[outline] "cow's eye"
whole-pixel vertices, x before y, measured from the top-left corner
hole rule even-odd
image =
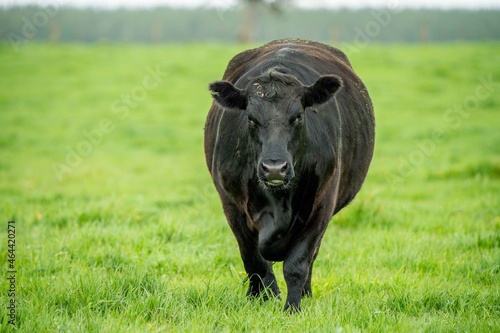
[[[247,117],[249,126],[251,127],[255,127],[257,126],[257,122],[254,118],[249,115]]]
[[[293,119],[292,117],[291,124],[293,125],[297,125],[301,122],[302,122],[303,117],[302,113],[298,113]]]

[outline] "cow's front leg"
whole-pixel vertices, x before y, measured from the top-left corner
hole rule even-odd
[[[311,282],[312,266],[319,250],[320,243],[326,227],[326,225],[319,224],[317,228],[305,231],[297,240],[294,245],[290,250],[285,259],[283,268],[285,280],[287,285],[288,293],[285,305],[284,310],[293,312],[300,311],[300,304],[302,296],[312,295],[311,286]]]
[[[279,297],[280,291],[277,285],[276,279],[270,262],[268,268],[265,273],[260,274],[247,272],[249,279],[249,287],[247,293],[247,297],[254,298],[262,296],[264,300],[268,300],[270,296],[271,297]]]
[[[265,300],[270,296],[278,296],[280,293],[272,267],[272,263],[264,259],[259,252],[258,247],[258,233],[248,229],[247,224],[247,218],[245,214],[240,212],[233,204],[225,204],[224,209],[228,222],[234,234],[239,246],[240,253],[249,281],[249,287],[247,293],[247,297],[259,297],[265,290],[266,292],[263,296]]]
[[[247,293],[247,297],[259,297],[261,294],[266,301],[271,296],[278,296],[280,293],[272,267],[272,263],[263,258],[258,251],[257,240],[256,238],[249,242],[239,242],[240,252],[249,281],[249,287]]]
[[[308,278],[309,267],[312,263],[307,253],[306,245],[300,244],[295,247],[290,255],[284,260],[283,270],[288,292],[284,309],[286,311],[288,310],[292,312],[296,311],[300,311],[300,304],[302,295],[302,291]]]

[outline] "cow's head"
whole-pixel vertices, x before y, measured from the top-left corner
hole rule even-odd
[[[304,151],[305,116],[305,109],[310,106],[325,103],[342,87],[342,80],[334,75],[327,75],[319,77],[313,85],[304,85],[293,76],[272,71],[250,81],[246,89],[239,89],[228,81],[219,81],[212,83],[209,87],[216,102],[224,108],[237,109],[246,113],[248,130],[252,147],[250,149],[257,154],[256,173],[261,184],[268,189],[286,189],[295,175],[294,166]]]

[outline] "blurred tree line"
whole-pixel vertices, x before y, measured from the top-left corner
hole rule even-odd
[[[226,9],[205,8],[191,9],[177,9],[165,7],[149,9],[118,9],[114,10],[94,9],[79,9],[53,6],[43,7],[22,7],[0,8],[0,40],[12,43],[22,43],[32,40],[38,40],[58,42],[123,42],[146,43],[215,41],[265,41],[286,37],[299,37],[334,43],[406,42],[481,41],[500,39],[500,11],[438,10],[417,10],[382,8],[378,9],[301,10],[281,7],[274,11],[262,6],[256,6],[252,8],[251,18],[253,22],[245,28],[241,23],[248,19],[248,9],[237,7]]]

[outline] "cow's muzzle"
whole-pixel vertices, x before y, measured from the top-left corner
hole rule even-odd
[[[282,187],[286,186],[293,175],[293,170],[291,170],[288,162],[281,160],[263,160],[259,166],[259,177],[263,184],[267,187]]]

